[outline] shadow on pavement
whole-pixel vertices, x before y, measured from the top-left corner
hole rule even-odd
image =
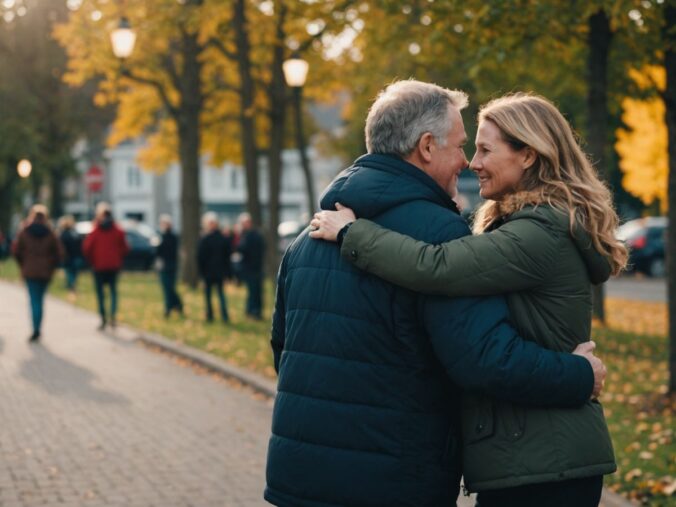
[[[32,357],[21,364],[20,371],[23,378],[43,389],[51,395],[77,398],[98,403],[129,404],[128,399],[118,394],[99,389],[91,384],[97,378],[93,373],[56,355],[41,343],[31,344]]]

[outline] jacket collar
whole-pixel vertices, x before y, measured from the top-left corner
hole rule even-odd
[[[547,202],[540,192],[532,191],[521,191],[507,196],[502,200],[496,202],[497,210],[498,211],[497,216],[502,217],[510,215],[522,209],[527,206],[537,206],[547,204]]]
[[[364,218],[372,218],[395,206],[416,200],[427,200],[457,212],[456,204],[432,178],[417,167],[397,156],[382,154],[367,154],[357,159],[352,166],[338,175],[325,191],[321,199],[321,209],[335,209],[335,203],[339,202],[353,209],[358,216]]]

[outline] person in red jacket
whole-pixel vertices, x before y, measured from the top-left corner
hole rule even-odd
[[[99,330],[103,330],[108,322],[113,329],[116,325],[117,295],[117,278],[125,257],[130,250],[124,233],[113,220],[112,213],[108,203],[99,203],[96,211],[95,228],[86,238],[83,245],[83,253],[93,272],[99,311],[101,318]],[[110,311],[110,321],[106,317],[104,288],[107,284],[109,286],[111,302]]]

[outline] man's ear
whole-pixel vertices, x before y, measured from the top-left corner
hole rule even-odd
[[[418,152],[421,159],[427,163],[431,162],[432,158],[432,154],[435,147],[435,143],[434,136],[430,133],[426,131],[421,137],[417,144],[416,149]]]

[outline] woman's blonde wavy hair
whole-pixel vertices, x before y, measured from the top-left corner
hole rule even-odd
[[[613,235],[618,225],[618,218],[613,206],[610,191],[597,175],[592,165],[580,147],[571,127],[556,107],[545,98],[530,94],[518,93],[493,100],[482,107],[478,115],[479,122],[491,121],[500,129],[503,138],[513,149],[518,150],[529,147],[536,153],[536,160],[525,172],[517,190],[524,191],[537,196],[537,202],[546,203],[568,214],[570,219],[571,235],[577,223],[588,232],[596,250],[609,259],[613,274],[617,274],[626,266],[628,254],[626,247]],[[499,202],[489,200],[481,206],[475,215],[474,232],[481,232],[500,215]]]

